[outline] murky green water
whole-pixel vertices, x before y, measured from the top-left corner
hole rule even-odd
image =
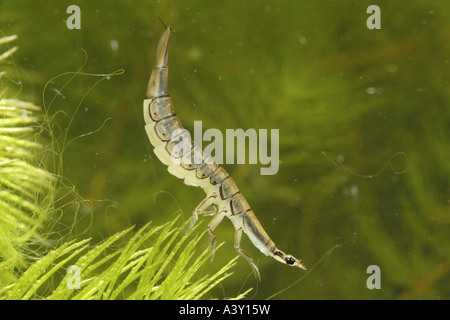
[[[4,1],[0,3],[1,31],[3,35],[18,34],[18,49],[7,75],[23,84],[19,97],[47,107],[51,114],[63,109],[55,118],[60,135],[65,133],[74,112],[78,110],[68,133],[70,139],[89,133],[70,144],[64,155],[64,176],[75,184],[84,198],[90,200],[79,216],[62,216],[62,224],[71,225],[76,218],[79,237],[93,236],[96,240],[134,224],[141,225],[150,219],[162,224],[182,212],[184,219],[190,219],[192,210],[205,197],[202,190],[184,185],[182,181],[169,174],[153,153],[144,129],[142,103],[157,44],[163,28],[158,16],[173,27],[169,60],[170,69],[169,88],[177,114],[186,128],[193,130],[194,120],[203,120],[203,129],[279,129],[280,165],[277,175],[260,176],[260,165],[225,165],[271,237],[280,248],[303,259],[310,271],[303,280],[273,298],[284,299],[394,299],[405,298],[450,299],[450,147],[449,77],[450,73],[450,16],[447,1],[323,1],[319,4],[303,1],[123,1],[112,4],[77,1],[81,11],[81,30],[67,28],[68,4],[57,1]],[[257,285],[247,263],[240,259],[233,276],[214,292],[217,298],[233,296],[255,286],[253,298],[264,299],[282,290],[305,275],[304,271],[284,266],[264,256],[244,238],[242,246],[258,263],[263,281]],[[210,266],[214,270],[236,255],[233,246],[234,229],[229,221],[224,221],[216,230],[218,241],[227,241]],[[381,8],[381,30],[368,30],[366,8],[375,3]],[[379,266],[381,289],[367,289],[367,268],[372,265]],[[85,73],[103,75],[123,69],[123,74],[109,77],[93,87],[100,76],[78,75],[62,90],[74,72],[80,69]],[[2,87],[9,87],[8,95],[19,93],[19,85],[2,78]]]

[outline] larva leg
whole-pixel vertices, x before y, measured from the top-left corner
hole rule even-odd
[[[234,241],[234,246],[237,252],[248,261],[252,268],[255,276],[257,280],[261,281],[261,279],[259,271],[257,267],[252,258],[245,253],[240,247],[240,245],[242,234],[242,228],[240,228],[236,230]]]
[[[217,213],[211,220],[207,227],[208,232],[210,236],[211,246],[211,250],[213,250],[212,256],[211,257],[211,261],[213,260],[214,256],[214,251],[216,247],[217,243],[216,236],[214,232],[214,230],[222,221],[226,214],[226,211],[220,211],[222,212]]]
[[[203,200],[200,203],[194,210],[193,213],[193,217],[190,223],[188,230],[189,230],[194,226],[198,219],[198,215],[214,215],[218,212],[216,206],[209,210],[207,210],[215,201],[217,196],[215,195],[217,194],[212,194],[214,195],[208,196]]]

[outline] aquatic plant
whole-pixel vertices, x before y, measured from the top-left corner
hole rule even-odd
[[[16,99],[6,99],[6,88],[0,95],[0,238],[1,242],[0,249],[0,283],[8,283],[17,280],[15,269],[27,267],[29,262],[27,258],[34,256],[33,249],[28,244],[44,240],[39,232],[48,216],[48,208],[52,201],[54,177],[48,172],[39,167],[34,154],[41,148],[40,144],[34,141],[32,133],[37,120],[35,113],[39,108],[31,103],[23,102]],[[9,57],[17,50],[16,46],[5,51],[0,57],[0,63]],[[9,43],[17,38],[16,35],[0,38],[0,45]],[[0,77],[7,77],[6,73],[0,73]]]

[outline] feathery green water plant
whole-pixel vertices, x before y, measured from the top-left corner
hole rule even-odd
[[[33,141],[33,126],[36,126],[37,118],[35,114],[40,108],[31,103],[5,98],[6,88],[0,95],[0,272],[0,284],[14,282],[16,268],[24,268],[29,264],[25,256],[29,254],[27,245],[32,241],[43,241],[40,230],[48,214],[49,205],[52,201],[54,176],[39,167],[34,154],[40,149],[41,145]],[[17,47],[12,47],[0,55],[0,63],[17,51]],[[16,35],[0,38],[0,45],[16,40]]]
[[[110,237],[98,245],[89,249],[89,239],[76,242],[66,242],[29,267],[14,285],[0,289],[0,299],[27,299],[31,298],[89,300],[108,299],[198,299],[202,297],[217,284],[231,275],[230,270],[237,258],[232,260],[212,276],[197,277],[196,275],[204,263],[208,261],[212,253],[208,249],[197,256],[196,246],[205,233],[198,234],[195,227],[189,233],[184,232],[186,225],[175,227],[176,219],[162,226],[151,226],[151,221],[142,227],[128,240],[127,244],[111,251],[111,246],[129,236],[133,228],[129,228]],[[54,284],[61,270],[69,272],[61,278],[55,289],[49,293],[47,288]],[[70,269],[78,270],[73,275]]]

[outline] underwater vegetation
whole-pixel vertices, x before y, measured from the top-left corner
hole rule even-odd
[[[57,1],[5,0],[0,5],[0,38],[16,33],[19,38],[0,45],[0,52],[15,52],[2,59],[0,85],[1,101],[0,190],[1,221],[0,298],[38,298],[42,297],[97,298],[101,291],[89,291],[102,280],[108,298],[162,298],[162,277],[151,282],[152,261],[167,265],[165,271],[191,268],[199,256],[205,259],[193,280],[229,267],[194,296],[208,298],[242,297],[260,299],[450,299],[450,16],[447,1],[322,1],[320,5],[306,1],[229,1],[220,3],[200,1],[150,1],[142,2],[122,1],[110,7],[80,0],[81,29],[67,29],[67,5]],[[207,255],[208,237],[204,235],[208,217],[187,236],[183,228],[204,196],[200,189],[188,186],[169,174],[153,153],[144,129],[142,104],[158,41],[163,29],[158,16],[175,31],[171,34],[169,91],[182,124],[192,132],[194,121],[201,120],[205,129],[279,129],[279,171],[271,176],[260,175],[261,164],[224,164],[271,238],[286,251],[302,258],[308,269],[306,273],[272,262],[243,238],[242,248],[254,259],[261,273],[261,283],[256,283],[245,260],[237,258],[233,245],[234,226],[224,221],[215,231],[220,247],[211,263]],[[381,8],[381,30],[368,30],[366,7],[374,4]],[[67,285],[76,273],[66,273],[68,266],[82,264],[81,288],[68,292]],[[30,286],[41,277],[38,261],[54,272],[37,287]],[[370,289],[370,270],[379,270],[381,287]],[[176,291],[186,298],[188,286]],[[131,242],[145,237],[139,247]],[[24,132],[4,132],[17,127]],[[160,243],[157,250],[151,250],[153,243]],[[125,289],[119,283],[130,283]]]

